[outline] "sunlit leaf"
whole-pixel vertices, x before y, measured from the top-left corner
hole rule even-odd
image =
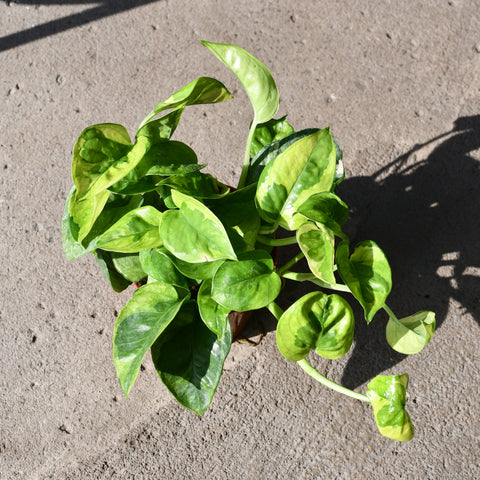
[[[230,309],[224,307],[217,303],[212,297],[212,281],[209,279],[202,282],[198,292],[197,299],[199,311],[201,317],[207,327],[221,339],[225,334],[227,330],[227,325],[229,322],[228,314],[230,313]]]
[[[279,119],[272,119],[267,122],[257,125],[253,137],[251,145],[250,154],[253,157],[264,147],[285,137],[293,133],[294,131],[293,127],[288,122],[285,116]]]

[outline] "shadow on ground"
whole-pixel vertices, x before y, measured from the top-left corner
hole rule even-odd
[[[63,5],[96,5],[83,11],[53,20],[24,30],[0,37],[0,52],[14,48],[76,27],[81,26],[100,19],[152,3],[160,0],[98,0],[100,1],[88,0],[22,0],[14,1],[12,0],[4,2],[8,5],[15,4],[42,6]]]

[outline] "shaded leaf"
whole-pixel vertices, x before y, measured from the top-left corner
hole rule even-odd
[[[143,270],[147,274],[150,279],[177,286],[188,288],[188,283],[183,275],[178,271],[170,257],[161,249],[156,248],[156,249],[145,250],[139,253],[139,260]]]
[[[200,316],[207,327],[221,339],[227,331],[229,320],[228,316],[231,311],[217,303],[211,296],[212,284],[211,278],[202,282],[198,292],[197,300]]]
[[[124,277],[115,267],[112,257],[112,252],[104,251],[98,248],[93,254],[101,270],[105,277],[108,281],[115,292],[120,292],[126,289],[132,282]]]
[[[62,244],[64,252],[68,260],[71,260],[82,256],[87,253],[87,251],[78,240],[78,225],[76,225],[69,213],[70,204],[74,195],[76,190],[74,185],[70,190],[66,200],[62,218]]]
[[[354,330],[354,315],[348,302],[336,294],[328,295],[321,292],[311,292],[298,300],[288,309],[284,312],[279,321],[276,335],[278,347],[283,356],[292,361],[298,361],[304,359],[312,349],[322,356],[329,359],[338,359],[347,353],[352,343]]]
[[[114,267],[122,276],[131,282],[138,282],[142,280],[147,277],[146,273],[143,270],[140,263],[138,253],[123,253],[111,251],[110,254]]]
[[[121,311],[115,324],[113,339],[113,356],[118,378],[123,390],[127,396],[138,374],[144,355],[162,332],[174,318],[183,303],[189,296],[188,290],[159,282],[155,282],[143,286],[136,290],[133,296]]]
[[[250,155],[253,157],[264,147],[285,137],[293,133],[294,131],[293,127],[288,122],[285,116],[279,119],[272,119],[267,122],[259,124],[256,127],[253,137],[250,150]]]
[[[205,174],[198,172],[194,172],[187,175],[177,175],[171,176],[161,181],[158,185],[166,185],[186,195],[201,199],[212,198],[222,198],[229,193],[229,188],[222,184],[209,174]]]

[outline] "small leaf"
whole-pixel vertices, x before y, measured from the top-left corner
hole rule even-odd
[[[389,344],[394,350],[404,354],[414,354],[420,352],[429,342],[433,335],[435,328],[435,313],[428,311],[420,311],[411,316],[400,319],[394,319],[390,316],[386,329],[386,337]]]
[[[144,355],[162,332],[174,318],[183,303],[189,296],[188,290],[157,282],[141,286],[121,311],[115,324],[113,339],[113,355],[118,377],[123,390],[127,396],[138,374]]]
[[[126,279],[115,267],[112,257],[112,252],[105,251],[98,249],[93,252],[93,254],[101,270],[105,277],[108,281],[115,292],[120,292],[124,290],[131,285],[131,281]]]
[[[277,273],[273,271],[274,267],[272,257],[266,252],[257,250],[243,253],[236,262],[227,261],[219,267],[213,278],[212,297],[216,302],[231,310],[235,310],[240,312],[262,308],[275,300],[281,290],[281,280]]]
[[[253,137],[250,151],[250,155],[253,157],[264,147],[285,137],[293,133],[294,131],[293,127],[288,122],[285,116],[279,119],[272,119],[267,122],[257,125]]]
[[[169,97],[163,102],[158,103],[152,111],[142,122],[139,131],[156,115],[161,112],[168,109],[182,109],[189,105],[208,104],[223,102],[233,97],[223,84],[214,78],[206,77],[200,77],[184,87]]]
[[[303,360],[311,350],[315,350],[319,355],[329,359],[338,359],[347,353],[352,343],[354,330],[354,316],[350,306],[343,298],[335,294],[327,295],[321,292],[311,292],[298,300],[288,309],[284,312],[279,321],[276,335],[278,348],[284,357],[293,361]]]
[[[273,78],[270,72],[265,65],[245,50],[235,45],[213,43],[202,40],[202,44],[210,50],[223,63],[235,74],[242,84],[252,104],[255,115],[255,122],[257,124],[266,122],[272,118],[278,110],[279,102],[279,95]]]
[[[73,220],[69,213],[70,204],[74,195],[76,190],[74,185],[70,190],[66,200],[62,218],[62,244],[65,255],[70,260],[81,257],[88,252],[79,241],[78,243],[78,227]]]
[[[229,193],[229,188],[219,182],[211,175],[198,172],[194,172],[186,175],[173,175],[163,180],[158,184],[168,186],[182,193],[199,199],[214,198],[222,198]]]
[[[349,245],[347,241],[342,241],[338,247],[336,256],[339,274],[352,293],[362,306],[365,312],[366,323],[370,323],[377,311],[383,307],[392,287],[391,270],[387,259],[385,255],[375,242],[371,241],[364,241],[358,244],[353,254],[349,257]]]
[[[223,365],[230,349],[232,339],[229,323],[224,336],[220,339],[204,324],[199,315],[194,302],[188,302],[181,309],[175,318],[154,344],[151,349],[153,362],[158,374],[162,381],[180,404],[201,415],[206,411],[211,402],[223,371]]]
[[[306,221],[304,216],[298,214],[298,209],[312,194],[330,191],[335,173],[335,149],[329,129],[327,128],[300,139],[291,145],[266,166],[262,173],[258,183],[256,198],[257,207],[262,218],[269,223],[279,223],[283,227],[289,230],[295,230]]]
[[[110,254],[114,267],[122,276],[131,282],[138,282],[142,280],[147,277],[146,273],[143,270],[140,263],[138,253],[125,253],[115,252],[111,251]]]
[[[345,171],[343,161],[343,152],[333,136],[332,138],[335,146],[336,154],[336,166],[334,179],[331,191],[334,192],[339,184],[344,180],[345,176]]]
[[[223,259],[237,259],[224,227],[218,218],[204,205],[199,201],[172,189],[172,198],[179,210],[170,210],[164,213],[160,227],[160,234],[166,248],[179,259],[191,263],[201,263],[207,261]]]
[[[299,207],[298,211],[307,218],[316,222],[324,225],[331,230],[338,236],[345,239],[345,235],[341,232],[341,225],[348,219],[349,213],[348,207],[339,197],[332,193],[328,192],[322,192],[311,196]]]
[[[150,279],[177,286],[188,288],[188,283],[183,275],[178,271],[170,257],[161,249],[155,249],[145,250],[139,253],[139,260],[143,270],[147,274]]]
[[[203,281],[198,292],[197,301],[200,315],[205,324],[212,332],[216,334],[218,339],[221,339],[225,334],[227,330],[227,324],[229,320],[228,316],[231,311],[214,301],[211,295],[212,285],[211,279]]]
[[[308,262],[311,271],[316,277],[330,284],[335,284],[336,280],[334,275],[335,241],[333,233],[321,224],[317,226],[313,222],[308,222],[300,226],[297,232],[297,241]]]
[[[412,439],[414,435],[414,428],[409,416],[405,410],[406,396],[406,392],[409,378],[407,374],[402,375],[388,376],[380,375],[376,377],[368,384],[366,393],[371,402],[377,427],[382,435],[393,440],[404,441],[408,441]]]
[[[186,277],[190,279],[199,280],[204,280],[213,278],[214,274],[221,264],[223,264],[225,260],[220,260],[205,262],[195,263],[191,263],[183,261],[176,257],[168,251],[165,251],[165,254],[168,255],[171,260],[180,273]]]
[[[172,136],[177,127],[184,109],[183,107],[180,107],[167,114],[155,120],[150,121],[138,130],[135,137],[144,136],[150,138],[153,144],[159,143],[160,141],[169,140]]]

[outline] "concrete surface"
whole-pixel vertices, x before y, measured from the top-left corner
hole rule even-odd
[[[478,0],[372,1],[267,0],[263,1],[29,1],[0,2],[0,280],[0,479],[469,479],[480,478],[479,453],[480,285],[480,5]],[[235,344],[211,408],[202,418],[174,404],[148,361],[127,401],[118,384],[110,355],[114,316],[132,292],[118,295],[110,291],[91,258],[68,262],[62,254],[60,220],[70,181],[71,150],[80,131],[90,124],[110,121],[124,124],[131,132],[156,103],[200,75],[213,75],[226,83],[237,97],[223,105],[191,108],[175,137],[192,145],[224,182],[237,181],[251,109],[237,81],[198,41],[204,39],[241,45],[266,63],[273,73],[281,95],[281,112],[298,128],[330,125],[344,151],[348,178],[340,192],[354,210],[352,228],[357,240],[373,238],[387,251],[395,275],[390,304],[401,315],[428,308],[437,312],[438,330],[426,351],[408,358],[393,354],[384,341],[385,318],[381,315],[367,328],[359,314],[353,353],[340,361],[316,363],[329,377],[361,392],[370,378],[379,373],[411,373],[408,407],[416,427],[415,440],[401,445],[379,436],[367,406],[314,384],[296,365],[285,362],[277,351],[272,330],[257,348]],[[271,327],[268,312],[253,319]],[[287,286],[287,297],[294,298],[300,293]]]

